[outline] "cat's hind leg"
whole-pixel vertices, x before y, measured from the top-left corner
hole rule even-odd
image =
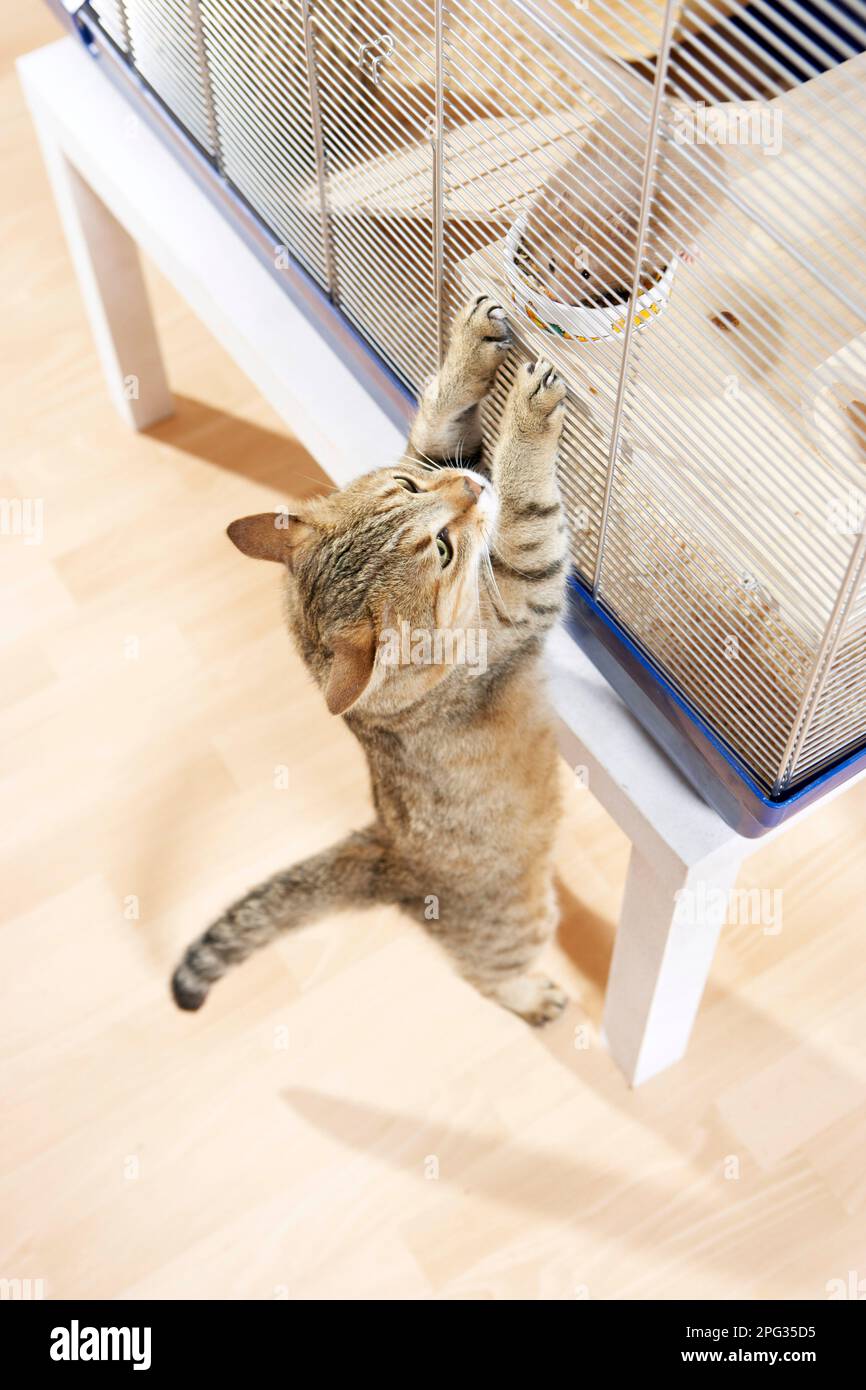
[[[563,1011],[568,1002],[566,994],[555,982],[540,974],[534,973],[530,974],[524,973],[507,978],[491,989],[482,991],[508,1010],[515,1013],[532,1025],[538,1027],[557,1018]]]
[[[210,988],[232,966],[245,960],[252,952],[270,943],[280,932],[309,923],[327,913],[351,906],[389,900],[390,863],[388,850],[373,827],[355,833],[327,849],[271,877],[240,898],[188,947],[171,980],[174,1002],[183,1010],[196,1010],[204,1003]]]
[[[512,336],[505,310],[487,295],[478,295],[464,306],[453,321],[447,354],[440,370],[425,386],[407,445],[407,454],[422,462],[438,466],[477,467],[482,460],[482,433],[478,405],[491,389],[499,366],[511,348]]]
[[[461,975],[481,993],[536,1027],[555,1019],[569,1002],[564,991],[544,974],[533,972],[531,966],[555,929],[558,914],[551,888],[537,904],[501,902],[498,912],[490,902],[483,906],[468,901],[445,906],[439,923],[424,923],[453,959]]]

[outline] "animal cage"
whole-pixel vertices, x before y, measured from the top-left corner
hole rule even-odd
[[[73,25],[105,70],[176,146],[269,264],[346,347],[390,412],[408,418],[411,400],[441,359],[451,313],[470,293],[486,291],[508,305],[518,334],[517,356],[544,354],[564,374],[570,393],[559,472],[572,532],[571,630],[639,717],[720,813],[744,834],[759,834],[864,765],[866,741],[866,6],[853,0],[362,0],[62,0]],[[561,301],[550,277],[562,261],[593,282],[594,299]],[[527,250],[527,229],[551,188],[558,214],[540,258]],[[487,406],[494,424],[512,377],[508,367]]]

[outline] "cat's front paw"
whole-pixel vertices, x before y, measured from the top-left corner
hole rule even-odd
[[[512,332],[505,309],[488,295],[482,293],[466,303],[454,320],[449,349],[449,368],[459,377],[473,384],[479,396],[489,390],[496,372],[512,345]]]
[[[509,407],[515,424],[521,433],[549,438],[558,439],[563,423],[565,411],[566,385],[548,361],[539,358],[535,363],[525,363],[517,370],[509,400]]]
[[[507,351],[512,341],[512,332],[506,311],[503,306],[486,294],[480,294],[466,303],[455,319],[455,331],[462,333],[477,344],[491,344],[501,352]]]

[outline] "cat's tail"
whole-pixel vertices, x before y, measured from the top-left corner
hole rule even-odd
[[[253,951],[267,944],[282,931],[309,923],[327,912],[355,904],[389,900],[389,868],[387,851],[374,826],[353,834],[329,848],[271,877],[242,897],[190,945],[172,977],[171,988],[175,1002],[182,1010],[195,1011],[204,1003],[211,985],[223,976],[228,968],[245,960]]]

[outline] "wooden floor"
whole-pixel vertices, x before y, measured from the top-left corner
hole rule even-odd
[[[826,1297],[828,1281],[866,1276],[866,958],[864,932],[866,785],[852,791],[749,861],[745,885],[783,891],[783,929],[727,928],[687,1061],[631,1094],[598,1041],[601,1003],[629,847],[588,793],[570,785],[561,849],[563,927],[548,962],[575,998],[563,1019],[540,1035],[474,995],[416,929],[391,911],[327,921],[260,956],[221,984],[200,1016],[182,1016],[168,1003],[167,976],[180,947],[238,890],[363,821],[368,809],[364,762],[344,726],[328,715],[281,631],[274,574],[239,557],[222,535],[227,521],[321,482],[320,471],[163,283],[151,281],[178,407],[176,418],[138,438],[127,432],[109,407],[11,63],[13,53],[53,37],[53,23],[38,6],[17,9],[1,34],[0,141],[2,156],[2,497],[44,499],[44,542],[2,534],[2,926],[3,1166],[0,1182],[0,1277],[43,1279],[48,1297],[576,1299]]]

